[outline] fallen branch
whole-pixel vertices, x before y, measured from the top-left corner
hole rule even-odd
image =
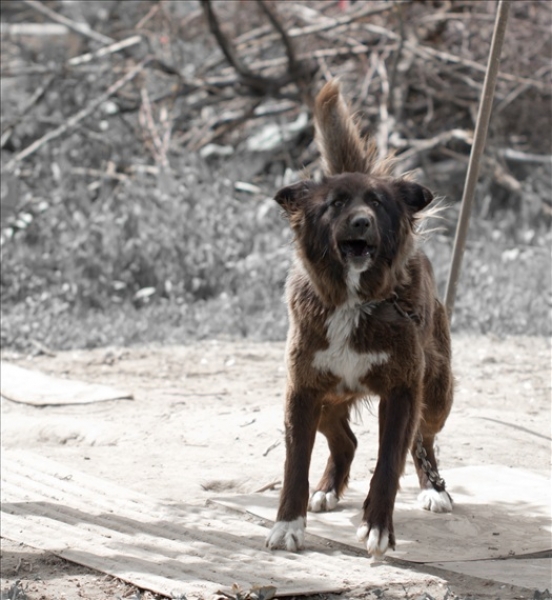
[[[255,74],[246,67],[237,54],[221,28],[217,17],[214,11],[210,0],[201,0],[202,5],[208,22],[209,28],[219,45],[222,52],[227,60],[239,75],[242,81],[257,92],[267,93],[268,89],[272,88],[276,82],[264,78]]]
[[[256,0],[261,9],[267,17],[271,24],[278,33],[285,48],[288,61],[288,65],[289,75],[299,83],[299,78],[301,69],[295,55],[295,51],[292,43],[284,28],[276,17],[273,11],[264,0]]]
[[[123,77],[110,86],[107,90],[93,101],[86,107],[68,119],[66,123],[49,132],[34,142],[14,157],[6,164],[5,168],[8,172],[14,169],[17,163],[30,156],[43,146],[53,140],[61,136],[69,130],[76,126],[79,122],[93,113],[99,106],[140,73],[151,59],[150,56],[141,62],[130,71]]]
[[[43,84],[36,89],[33,95],[22,109],[20,113],[14,119],[10,121],[6,127],[2,128],[2,132],[0,142],[0,148],[3,148],[9,139],[14,129],[32,108],[43,96],[54,80],[55,76],[50,76]]]
[[[408,144],[412,148],[396,156],[398,162],[401,162],[409,160],[414,156],[420,153],[429,151],[439,146],[447,143],[453,139],[458,139],[464,141],[468,144],[473,143],[473,134],[468,131],[459,129],[454,129],[442,133],[430,139],[424,140],[414,140],[404,141],[405,145]]]
[[[86,168],[80,167],[73,167],[70,171],[71,174],[80,176],[89,177],[95,178],[103,180],[107,179],[111,179],[119,181],[127,181],[129,178],[129,176],[115,171],[104,171],[97,169]]]
[[[61,24],[41,23],[12,23],[0,22],[0,35],[13,38],[20,37],[44,37],[55,36],[57,37],[66,35],[70,32],[67,27]]]
[[[216,39],[226,59],[239,75],[241,82],[249,87],[257,94],[268,95],[273,94],[286,85],[294,81],[299,85],[308,74],[296,57],[292,44],[283,27],[272,10],[261,0],[256,1],[278,33],[286,49],[287,56],[284,60],[288,65],[287,72],[281,76],[272,78],[256,74],[240,59],[232,44],[222,30],[212,6],[211,0],[201,0],[210,30]]]
[[[254,493],[262,493],[269,490],[272,490],[277,486],[281,484],[281,480],[276,480],[274,481],[269,483],[261,487],[254,491]]]
[[[116,41],[111,38],[92,30],[85,24],[78,23],[66,17],[55,12],[47,7],[38,0],[22,0],[25,4],[56,22],[61,24],[78,33],[84,36],[94,40],[102,44],[111,44]]]
[[[423,59],[434,58],[443,61],[461,65],[472,69],[482,73],[486,73],[486,66],[470,59],[466,59],[450,53],[436,50],[432,48],[405,40],[404,46]],[[497,78],[507,81],[525,84],[529,86],[535,87],[540,90],[548,88],[544,83],[533,79],[516,76],[509,73],[499,72]],[[384,27],[370,24],[362,24],[362,28],[372,33],[385,36],[390,39],[399,43],[401,39],[399,35]]]
[[[135,35],[101,48],[99,50],[81,55],[68,60],[66,64],[71,67],[77,66],[119,51],[137,44],[142,41],[142,37],[139,35]]]
[[[149,135],[149,139],[146,139],[146,143],[155,161],[160,168],[165,169],[169,168],[167,154],[170,142],[171,127],[166,110],[163,106],[160,123],[163,127],[163,132],[161,136],[159,130],[154,121],[149,95],[146,87],[142,87],[141,94],[142,103],[139,115],[139,122],[142,127]]]
[[[329,31],[338,28],[344,27],[363,18],[388,11],[393,8],[393,4],[386,3],[376,7],[361,4],[361,9],[341,17],[336,18],[324,17],[324,22],[310,25],[303,27],[292,27],[287,34],[290,38],[303,37],[311,34]],[[277,38],[276,34],[272,34],[263,38],[263,41],[275,41]],[[244,46],[245,43],[239,44]]]
[[[507,148],[498,150],[498,154],[505,159],[513,161],[531,163],[552,164],[552,155],[544,155],[528,153],[509,148]]]

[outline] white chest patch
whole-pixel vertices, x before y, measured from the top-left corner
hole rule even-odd
[[[335,310],[333,314],[327,319],[327,338],[329,345],[327,349],[316,353],[312,364],[318,371],[329,372],[343,379],[340,386],[354,392],[367,392],[366,388],[360,383],[360,379],[366,375],[375,366],[385,364],[389,359],[389,352],[377,352],[359,353],[352,349],[349,342],[352,334],[358,326],[363,309],[358,305],[346,305]]]

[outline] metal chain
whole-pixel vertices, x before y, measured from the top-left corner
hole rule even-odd
[[[427,454],[425,449],[423,446],[423,439],[421,434],[419,434],[416,443],[416,447],[415,456],[419,459],[421,468],[434,488],[438,491],[445,491],[445,480],[439,475],[438,471],[433,468],[430,462],[427,458]]]
[[[398,294],[394,291],[389,300],[393,305],[395,309],[401,316],[414,322],[415,324],[420,325],[422,321],[419,315],[412,311],[406,311],[398,304],[399,298]]]

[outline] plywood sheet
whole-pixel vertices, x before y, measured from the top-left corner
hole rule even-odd
[[[448,488],[454,500],[454,508],[452,514],[436,514],[419,509],[416,499],[418,492],[415,476],[404,478],[397,499],[394,518],[397,548],[390,556],[418,563],[491,559],[538,552],[551,548],[551,492],[549,479],[527,471],[499,466],[482,466],[456,469],[444,473]],[[356,548],[362,548],[363,544],[356,540],[355,531],[360,522],[361,509],[367,490],[366,485],[354,481],[335,511],[327,513],[308,513],[308,532]],[[221,504],[268,519],[275,519],[278,493],[265,493],[246,496],[225,497],[217,499]]]
[[[471,576],[492,580],[506,584],[519,586],[542,591],[552,589],[552,558],[538,558],[519,559],[513,558],[503,560],[471,561],[436,563],[430,565]]]
[[[218,507],[188,504],[165,504],[102,479],[89,476],[63,465],[31,453],[3,449],[1,457],[2,537],[54,553],[59,556],[127,581],[137,586],[169,597],[206,598],[222,589],[228,591],[234,582],[246,590],[256,585],[276,587],[277,595],[289,596],[340,591],[355,585],[364,585],[368,563],[366,557],[342,553],[339,549],[328,547],[298,554],[266,551],[263,543],[269,530],[253,518]],[[383,564],[371,573],[370,580],[375,585],[404,582],[429,581],[427,574],[410,572]]]
[[[93,384],[50,376],[40,372],[30,370],[2,361],[0,365],[0,390],[2,396],[12,401],[41,406],[45,405],[80,404],[119,399],[131,399],[132,395],[127,391],[121,390],[104,385]]]

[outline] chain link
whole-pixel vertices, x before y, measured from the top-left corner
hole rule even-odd
[[[419,434],[416,443],[416,449],[415,454],[420,462],[420,465],[423,471],[434,488],[438,491],[445,491],[445,481],[439,474],[437,470],[433,468],[430,462],[427,458],[427,454],[425,449],[423,446],[423,439],[421,434]]]

